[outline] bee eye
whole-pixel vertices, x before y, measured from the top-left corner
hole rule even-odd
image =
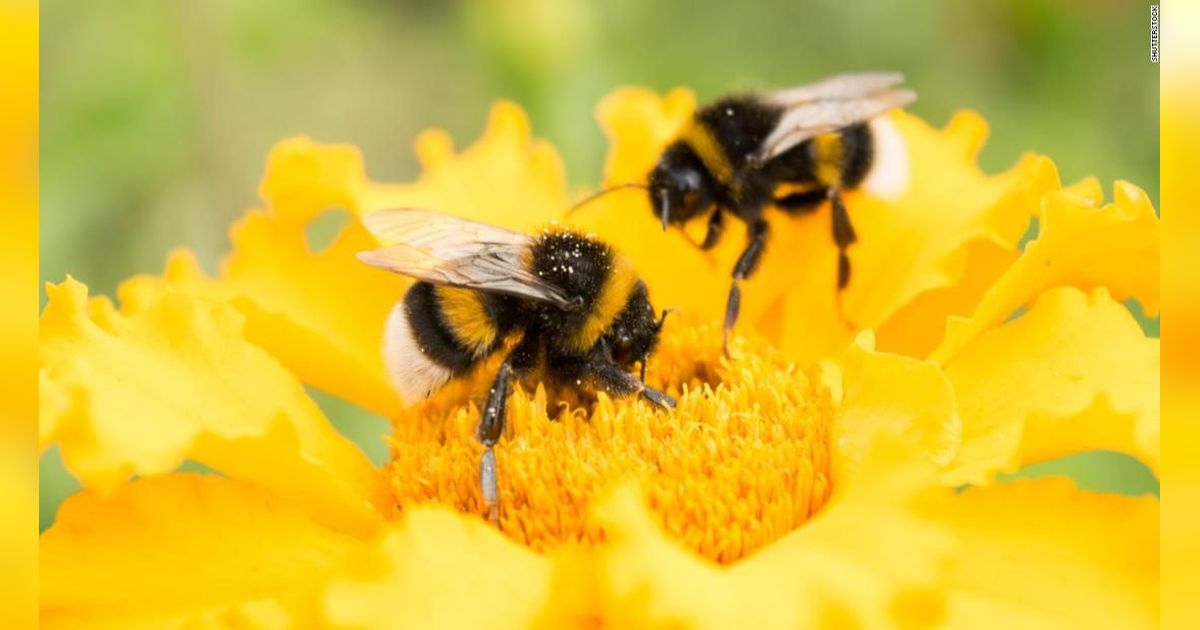
[[[687,194],[697,192],[701,185],[701,176],[693,170],[686,170],[678,180],[679,189]]]
[[[699,194],[694,190],[689,190],[684,193],[682,200],[684,206],[690,208],[695,206],[698,200]]]

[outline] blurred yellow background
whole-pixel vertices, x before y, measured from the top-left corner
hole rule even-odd
[[[513,99],[529,111],[535,135],[549,139],[562,152],[572,185],[597,183],[606,146],[591,113],[598,99],[617,85],[692,86],[703,100],[729,90],[792,85],[847,70],[902,70],[921,99],[909,109],[940,126],[956,108],[975,108],[991,123],[992,133],[980,159],[985,170],[1000,171],[1028,149],[1052,156],[1065,182],[1096,174],[1108,189],[1115,178],[1127,179],[1145,189],[1158,207],[1158,67],[1149,62],[1149,5],[1130,0],[910,0],[869,3],[774,0],[755,2],[524,0],[402,0],[230,0],[139,2],[52,0],[41,3],[41,273],[49,281],[71,273],[100,293],[111,293],[123,277],[158,270],[172,245],[190,245],[211,272],[226,248],[226,227],[257,199],[256,187],[269,146],[294,133],[359,145],[374,179],[407,180],[417,175],[410,142],[423,128],[444,127],[463,145],[480,134],[489,105],[498,98]],[[1028,474],[1070,472],[1087,488],[1157,493],[1158,483],[1142,465],[1117,455],[1091,454],[1038,466]],[[328,414],[378,462],[386,455],[384,421],[317,394]],[[47,526],[59,501],[76,487],[51,451],[42,459],[41,525]],[[1159,321],[1142,319],[1149,332],[1157,334]]]

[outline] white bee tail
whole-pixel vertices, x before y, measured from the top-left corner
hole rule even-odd
[[[425,354],[418,343],[407,315],[404,300],[400,300],[393,308],[385,324],[383,351],[383,357],[394,387],[407,404],[412,404],[425,399],[444,384],[449,381],[452,375],[450,370],[436,362]]]
[[[885,115],[874,119],[869,123],[872,133],[875,156],[869,173],[861,186],[866,190],[884,199],[895,199],[903,195],[908,188],[910,176],[910,164],[908,147],[895,122]]]

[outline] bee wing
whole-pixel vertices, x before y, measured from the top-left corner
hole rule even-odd
[[[382,242],[391,244],[402,243],[415,248],[427,250],[436,257],[445,259],[458,257],[454,253],[465,244],[503,244],[521,246],[529,244],[533,239],[528,235],[430,210],[413,208],[392,208],[371,212],[363,217],[363,223],[372,234]]]
[[[815,136],[872,119],[892,109],[905,106],[917,99],[914,91],[890,88],[903,77],[897,73],[869,73],[853,75],[842,75],[814,84],[782,91],[770,97],[770,101],[786,108],[779,123],[764,141],[761,147],[750,156],[751,162],[760,165]]]
[[[850,99],[862,97],[891,87],[903,81],[903,75],[898,72],[862,72],[836,75],[816,82],[779,91],[769,95],[766,99],[773,104],[786,107],[816,100],[833,99]]]
[[[572,302],[559,287],[545,281],[525,268],[526,256],[535,239],[528,235],[427,210],[409,209],[390,209],[375,212],[364,216],[365,227],[383,241],[395,243],[380,249],[358,253],[358,259],[370,265],[434,284],[471,288],[486,292],[504,294],[552,304],[565,309],[571,308]]]

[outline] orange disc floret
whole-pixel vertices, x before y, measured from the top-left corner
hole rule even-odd
[[[570,392],[550,393],[533,381],[533,395],[518,387],[509,402],[507,432],[496,448],[500,485],[500,530],[540,552],[566,543],[591,544],[604,536],[589,507],[592,501],[623,480],[636,479],[644,490],[648,504],[669,535],[683,545],[721,563],[733,562],[805,523],[825,502],[831,490],[829,446],[834,413],[830,397],[814,370],[803,370],[785,361],[780,354],[752,341],[741,341],[736,362],[723,359],[718,326],[676,322],[668,325],[648,370],[648,383],[679,397],[678,407],[668,413],[636,399],[613,400],[601,394],[592,406],[557,402],[562,398],[578,399]],[[395,420],[389,476],[397,502],[401,507],[427,502],[442,503],[463,511],[482,513],[477,468],[482,448],[474,436],[479,417],[476,403],[483,398],[493,375],[486,367],[402,412]]]

